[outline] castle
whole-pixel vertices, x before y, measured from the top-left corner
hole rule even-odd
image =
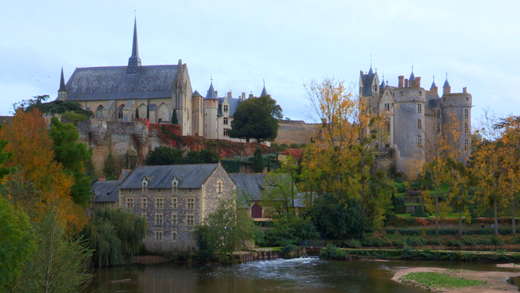
[[[379,138],[375,145],[378,149],[384,147],[395,150],[394,159],[396,171],[408,174],[417,174],[431,150],[437,138],[454,130],[458,131],[457,138],[451,141],[460,150],[459,159],[466,159],[471,149],[471,117],[472,97],[464,87],[462,93],[452,93],[447,77],[443,86],[442,97],[438,92],[438,88],[433,80],[429,91],[421,87],[421,78],[414,75],[413,70],[408,80],[402,76],[398,76],[398,87],[390,86],[384,79],[380,82],[377,72],[373,72],[371,66],[368,73],[360,72],[359,89],[360,99],[365,102],[370,110],[384,119],[384,132],[389,135]]]
[[[132,122],[136,118],[146,118],[152,123],[170,123],[175,113],[183,135],[200,136],[210,139],[224,139],[241,142],[246,140],[233,139],[228,136],[234,112],[242,101],[246,99],[246,94],[242,93],[238,98],[233,98],[230,91],[225,97],[218,97],[212,81],[205,98],[197,91],[193,92],[187,67],[180,59],[177,65],[157,65],[147,66],[143,65],[139,56],[138,44],[137,25],[135,20],[133,34],[132,53],[126,66],[90,67],[76,68],[66,84],[62,68],[60,84],[57,100],[68,100],[78,102],[83,108],[94,113],[94,119],[112,122]],[[264,82],[264,87],[260,96],[267,95]],[[254,97],[250,93],[249,98]]]

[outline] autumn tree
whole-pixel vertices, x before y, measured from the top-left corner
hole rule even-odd
[[[24,206],[33,221],[40,220],[42,216],[50,207],[57,205],[60,212],[60,219],[68,229],[76,231],[81,230],[86,221],[84,208],[75,204],[70,195],[70,190],[74,183],[74,178],[65,172],[62,164],[54,160],[53,141],[49,134],[44,120],[40,112],[36,108],[26,114],[19,108],[11,121],[6,123],[0,133],[0,139],[9,140],[6,150],[13,153],[12,157],[5,166],[19,168],[17,174],[9,175],[6,181],[10,181],[12,176],[17,176],[18,180],[33,184],[36,191],[37,199],[30,202],[34,204]],[[25,194],[9,193],[8,195],[16,203],[24,205]]]
[[[85,166],[92,157],[92,150],[88,150],[84,143],[78,142],[79,136],[77,129],[71,124],[63,124],[55,117],[51,119],[50,131],[50,135],[53,141],[53,148],[55,155],[55,160],[63,165],[66,173],[72,175],[74,179],[74,184],[71,188],[71,195],[75,203],[82,206],[86,206],[91,197],[90,194],[91,190],[90,186],[91,180],[86,171]]]

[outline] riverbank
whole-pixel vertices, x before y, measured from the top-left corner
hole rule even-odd
[[[513,292],[517,292],[518,287],[507,283],[506,280],[511,277],[520,276],[520,272],[509,272],[487,271],[458,270],[439,268],[417,267],[415,268],[407,268],[397,271],[392,279],[393,280],[399,283],[408,285],[413,287],[417,287],[434,292],[459,293],[478,293]],[[416,282],[406,280],[406,276],[412,273],[416,273],[421,272],[445,273],[451,276],[471,280],[481,281],[485,283],[477,286],[471,286],[459,288],[446,288],[433,286],[429,287],[424,284],[420,284]]]

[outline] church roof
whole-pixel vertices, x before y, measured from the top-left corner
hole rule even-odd
[[[172,96],[174,82],[178,69],[178,65],[154,65],[152,66],[141,66],[138,72],[134,74],[127,74],[127,66],[96,67],[76,68],[76,69],[67,83],[66,87],[68,94],[67,99],[75,101],[92,100],[107,100],[130,99],[157,98],[163,98]]]
[[[63,67],[62,66],[61,71],[60,86],[58,92],[65,92],[67,91],[66,88],[65,84],[63,71]]]

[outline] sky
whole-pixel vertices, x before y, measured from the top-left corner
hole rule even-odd
[[[139,52],[143,65],[177,64],[179,59],[187,65],[193,89],[205,96],[211,79],[220,96],[231,90],[234,98],[243,92],[259,95],[265,79],[266,89],[282,108],[286,118],[312,122],[304,85],[313,80],[332,78],[343,81],[357,94],[360,70],[368,71],[371,66],[392,85],[396,87],[399,75],[409,76],[413,65],[414,74],[422,78],[421,85],[429,90],[434,75],[437,86],[442,87],[447,74],[453,92],[461,92],[464,86],[473,97],[473,121],[482,116],[483,110],[488,109],[502,115],[520,115],[520,74],[517,68],[520,60],[520,16],[520,1],[461,1],[420,1],[414,0],[376,1],[311,1],[299,0],[227,1],[223,0],[125,1],[32,1],[3,1],[0,20],[0,115],[11,115],[14,103],[38,95],[49,94],[53,100],[57,97],[61,66],[67,81],[76,67],[113,66],[126,65],[131,54],[134,17],[137,17]]]

